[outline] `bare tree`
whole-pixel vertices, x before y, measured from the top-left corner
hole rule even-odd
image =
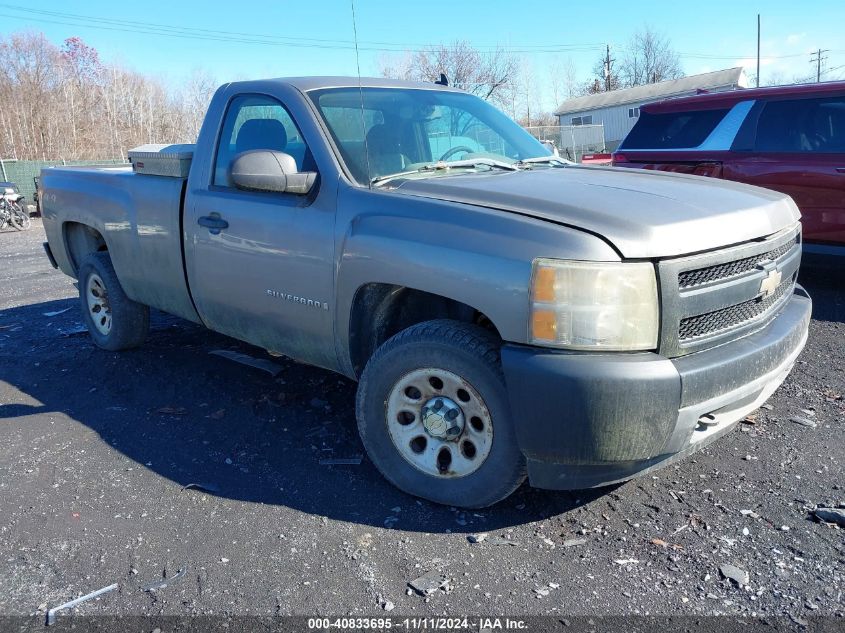
[[[549,86],[554,106],[557,107],[564,99],[568,99],[581,94],[581,87],[578,82],[576,67],[571,57],[567,57],[563,62],[557,56],[552,59],[552,62],[548,69]]]
[[[176,91],[168,90],[162,82],[148,76],[116,66],[102,64],[96,50],[77,38],[69,38],[58,48],[39,33],[23,32],[0,38],[0,97],[4,105],[0,110],[0,157],[49,160],[60,159],[70,160],[124,158],[129,148],[148,142],[192,141],[196,138],[205,110],[214,88],[214,82],[209,75],[197,71]]]
[[[629,87],[679,78],[684,76],[678,53],[672,47],[668,37],[654,30],[650,26],[646,25],[632,36],[619,66],[620,83],[622,87]]]
[[[491,101],[503,107],[512,108],[514,96],[511,91],[519,70],[519,61],[515,56],[500,48],[487,52],[481,52],[465,41],[457,41],[449,45],[434,46],[400,58],[381,57],[378,61],[382,76],[423,81],[437,81],[442,73],[447,76],[450,85],[461,89]]]

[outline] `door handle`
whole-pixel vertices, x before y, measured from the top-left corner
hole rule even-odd
[[[202,216],[198,218],[197,223],[201,226],[208,228],[211,234],[216,235],[220,233],[224,229],[228,228],[229,225],[227,221],[223,220],[217,213],[213,213],[208,216]]]

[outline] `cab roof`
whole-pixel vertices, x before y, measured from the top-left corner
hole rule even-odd
[[[341,76],[306,76],[302,77],[286,77],[261,80],[257,83],[280,83],[292,86],[303,92],[331,88],[365,87],[419,89],[464,92],[455,88],[429,82],[423,82],[373,77]],[[255,84],[254,80],[247,82],[233,82],[236,83],[246,83]]]

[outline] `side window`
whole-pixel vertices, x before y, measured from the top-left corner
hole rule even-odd
[[[224,121],[216,156],[213,184],[219,186],[232,187],[227,177],[228,167],[236,155],[246,151],[258,149],[269,149],[284,152],[292,156],[296,163],[298,171],[316,171],[311,155],[294,121],[284,106],[273,98],[261,95],[241,95],[230,102]]]
[[[756,135],[755,150],[761,152],[794,152],[845,153],[845,96],[829,98],[781,100],[766,103],[760,115]]]
[[[636,123],[621,145],[619,149],[683,149],[694,148],[703,143],[724,117],[729,110],[719,109],[715,110],[687,111],[653,114],[646,111],[640,111]]]

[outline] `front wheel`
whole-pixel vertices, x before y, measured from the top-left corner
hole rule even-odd
[[[116,351],[140,346],[146,338],[149,328],[149,307],[133,301],[126,296],[119,282],[107,252],[96,252],[87,256],[80,267],[78,277],[81,308],[86,325],[93,340],[99,347],[111,351]]]
[[[26,230],[31,227],[31,219],[29,214],[23,206],[17,203],[11,203],[9,208],[10,216],[10,221],[13,227],[20,231]]]
[[[385,342],[368,362],[358,387],[356,411],[360,436],[371,460],[389,481],[406,492],[442,504],[473,508],[487,507],[510,495],[525,479],[525,460],[518,448],[511,418],[504,379],[500,365],[498,339],[479,327],[450,320],[435,320],[410,327]]]

